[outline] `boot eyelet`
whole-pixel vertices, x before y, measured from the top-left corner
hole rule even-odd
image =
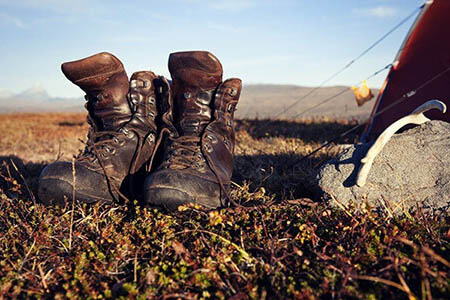
[[[231,94],[229,95],[233,97],[237,95],[237,90],[233,88],[231,88],[231,90],[229,94]]]
[[[102,94],[98,94],[96,98],[97,98],[98,101],[101,101],[106,97]]]
[[[155,115],[154,112],[150,111],[148,115],[149,115],[149,117],[153,119],[154,117],[155,119]]]
[[[230,127],[232,127],[233,123],[231,120],[227,120],[226,125]]]
[[[138,84],[137,80],[131,80],[130,83],[130,87],[133,88],[137,88]]]
[[[148,102],[150,105],[155,105],[155,98],[151,97],[149,97]]]
[[[209,144],[205,144],[204,147],[205,151],[209,153],[211,153],[213,149],[212,148]]]
[[[234,112],[233,111],[233,105],[231,104],[230,103],[227,107],[227,111],[230,113]]]
[[[140,94],[134,93],[130,93],[130,97],[132,102],[136,104],[137,104],[137,102],[142,100],[142,95]]]
[[[185,92],[184,94],[184,98],[187,99],[191,98],[192,96],[193,95],[189,92]]]
[[[155,135],[152,133],[150,133],[148,137],[148,139],[150,142],[154,142],[155,140]]]
[[[211,101],[211,93],[209,92],[205,92],[201,91],[196,94],[196,102],[201,105],[209,105]]]
[[[120,146],[123,146],[125,142],[125,141],[122,140],[116,137],[115,138],[114,136],[113,141]]]
[[[213,135],[211,134],[207,134],[206,137],[207,138],[214,144],[216,144],[218,142],[217,138]]]
[[[229,148],[230,147],[230,143],[225,137],[223,141],[223,142],[226,147]]]
[[[144,83],[144,87],[147,88],[151,86],[151,82],[147,80],[144,80],[143,83]]]
[[[131,139],[134,135],[134,133],[130,131],[126,128],[121,128],[119,131],[125,135],[128,139]]]

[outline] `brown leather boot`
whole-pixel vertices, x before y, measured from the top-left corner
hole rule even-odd
[[[86,107],[88,111],[88,122],[91,126],[84,152],[76,158],[73,169],[72,162],[56,162],[49,165],[41,172],[39,183],[39,199],[46,204],[62,204],[67,200],[71,201],[75,189],[75,200],[90,203],[100,201],[110,201],[132,197],[131,190],[132,179],[136,179],[138,173],[146,173],[144,169],[154,152],[157,129],[155,122],[158,113],[157,104],[159,94],[155,93],[155,86],[162,85],[168,85],[167,81],[151,72],[145,71],[134,73],[129,81],[122,64],[116,57],[108,53],[101,53],[79,60],[62,64],[62,70],[67,78],[86,92]]]
[[[233,115],[241,92],[241,79],[229,79],[222,83],[222,67],[218,59],[209,52],[199,51],[172,53],[169,58],[169,70],[172,76],[174,104],[170,103],[165,119],[166,129],[170,133],[170,137],[166,140],[164,160],[157,171],[150,174],[146,179],[144,186],[144,198],[147,203],[171,210],[176,208],[180,205],[188,203],[197,203],[210,208],[225,206],[233,167],[233,151],[235,143],[235,138],[233,126]]]

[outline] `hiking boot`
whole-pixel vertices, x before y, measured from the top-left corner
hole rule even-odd
[[[209,52],[199,51],[172,53],[169,58],[169,70],[172,76],[173,102],[168,104],[167,117],[163,117],[165,130],[171,134],[165,141],[165,151],[163,161],[157,170],[147,177],[144,184],[144,198],[147,203],[170,210],[176,209],[180,205],[188,203],[197,203],[211,209],[226,205],[232,172],[235,137],[233,126],[233,115],[241,92],[241,80],[233,78],[222,82],[222,66],[218,59]]]
[[[121,62],[114,55],[107,53],[101,53],[79,60],[62,64],[62,71],[69,80],[81,88],[86,94],[86,102],[85,106],[88,112],[88,122],[90,126],[88,137],[84,151],[72,162],[57,161],[49,165],[42,171],[39,181],[39,199],[46,204],[63,204],[67,201],[72,201],[73,195],[77,201],[91,203],[99,201],[109,202],[123,198],[133,197],[132,181],[137,179],[139,173],[146,173],[145,169],[154,152],[157,130],[155,119],[158,113],[157,104],[156,86],[164,84],[163,79],[148,71],[137,72],[132,75],[130,83]]]

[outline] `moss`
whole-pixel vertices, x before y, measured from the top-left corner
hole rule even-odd
[[[177,295],[181,298],[206,299],[211,298],[226,299],[236,295],[253,299],[295,298],[304,299],[409,299],[401,288],[400,276],[416,297],[421,297],[428,284],[434,299],[446,299],[450,291],[449,268],[446,262],[450,256],[450,216],[446,213],[432,216],[410,215],[387,219],[368,208],[364,214],[330,209],[324,204],[285,200],[299,199],[310,196],[307,184],[316,164],[338,154],[338,147],[322,151],[309,160],[299,161],[305,154],[338,131],[348,129],[347,123],[334,122],[316,123],[308,121],[271,123],[266,128],[268,135],[261,131],[261,121],[238,121],[235,173],[233,179],[232,198],[246,207],[228,208],[210,212],[194,205],[187,205],[172,213],[165,213],[153,208],[142,207],[135,201],[124,205],[76,205],[71,223],[71,207],[48,208],[34,202],[21,177],[7,161],[0,166],[0,293],[6,298],[44,298],[97,299],[105,298],[140,299],[157,298],[162,295]],[[29,165],[30,171],[23,177],[30,182],[35,182],[42,166]]]

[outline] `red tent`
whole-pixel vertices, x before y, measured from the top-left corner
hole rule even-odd
[[[450,109],[450,0],[433,0],[426,3],[409,32],[384,83],[372,112],[370,121],[365,130],[365,138],[370,140],[376,137],[393,122],[410,113],[417,107],[428,100],[435,99],[443,101]],[[444,115],[439,112],[431,111],[426,114],[428,118],[443,120],[450,122],[450,112]]]

